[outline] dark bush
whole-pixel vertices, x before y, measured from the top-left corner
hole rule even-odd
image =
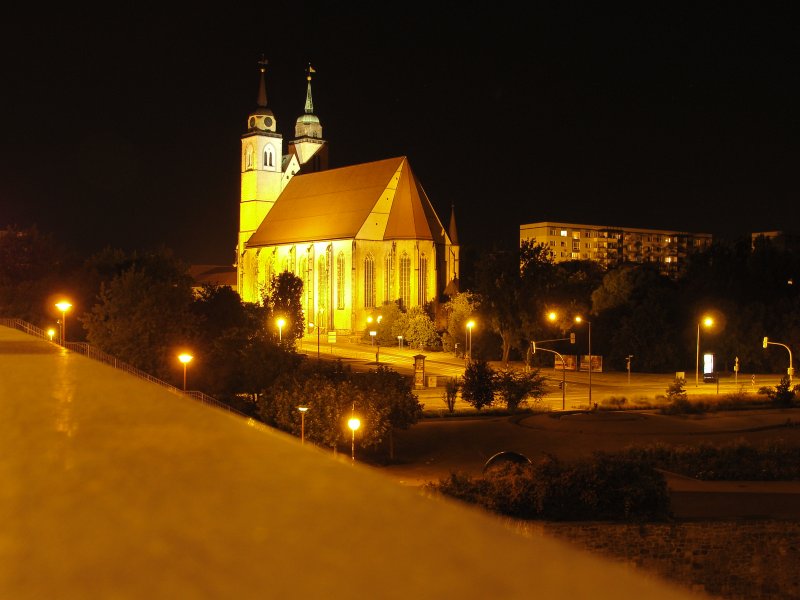
[[[550,457],[533,466],[508,464],[489,470],[482,479],[454,474],[431,487],[445,494],[465,501],[479,504],[494,512],[521,519],[578,520],[659,520],[669,517],[669,497],[664,477],[647,464],[627,458],[598,454],[593,459],[565,465]]]

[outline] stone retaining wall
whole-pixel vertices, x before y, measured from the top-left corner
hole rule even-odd
[[[596,553],[624,561],[695,590],[726,599],[779,599],[800,598],[800,521],[705,521],[664,524],[566,523],[527,523],[521,527],[529,532],[541,531]]]

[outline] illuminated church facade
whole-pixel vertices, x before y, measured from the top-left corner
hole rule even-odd
[[[306,322],[318,324],[322,332],[356,333],[365,330],[367,317],[378,312],[383,303],[396,302],[405,309],[438,301],[444,293],[456,292],[459,278],[459,248],[453,211],[446,230],[404,156],[328,170],[328,144],[322,137],[322,126],[314,111],[311,90],[311,67],[308,71],[305,110],[295,123],[295,138],[285,146],[267,102],[265,74],[266,62],[261,62],[257,108],[248,117],[247,128],[241,139],[241,180],[240,221],[237,249],[237,288],[244,301],[260,303],[272,277],[286,270],[303,279],[303,304]]]

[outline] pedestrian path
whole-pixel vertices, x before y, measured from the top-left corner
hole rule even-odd
[[[547,598],[591,597],[599,587],[622,597],[694,598],[683,590],[544,536],[531,540],[515,534],[496,519],[456,503],[424,498],[375,470],[341,456],[337,458],[293,438],[15,330],[0,326],[0,581],[0,597],[21,600],[39,598],[351,598],[377,594],[389,598],[529,598],[532,580]],[[503,556],[503,569],[485,557]],[[577,568],[583,577],[571,577]]]

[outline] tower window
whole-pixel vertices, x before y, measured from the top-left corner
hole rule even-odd
[[[248,144],[245,150],[245,170],[253,170],[253,163],[254,153],[252,145]]]
[[[273,147],[271,144],[267,144],[264,149],[264,168],[274,169],[275,163],[275,152]]]

